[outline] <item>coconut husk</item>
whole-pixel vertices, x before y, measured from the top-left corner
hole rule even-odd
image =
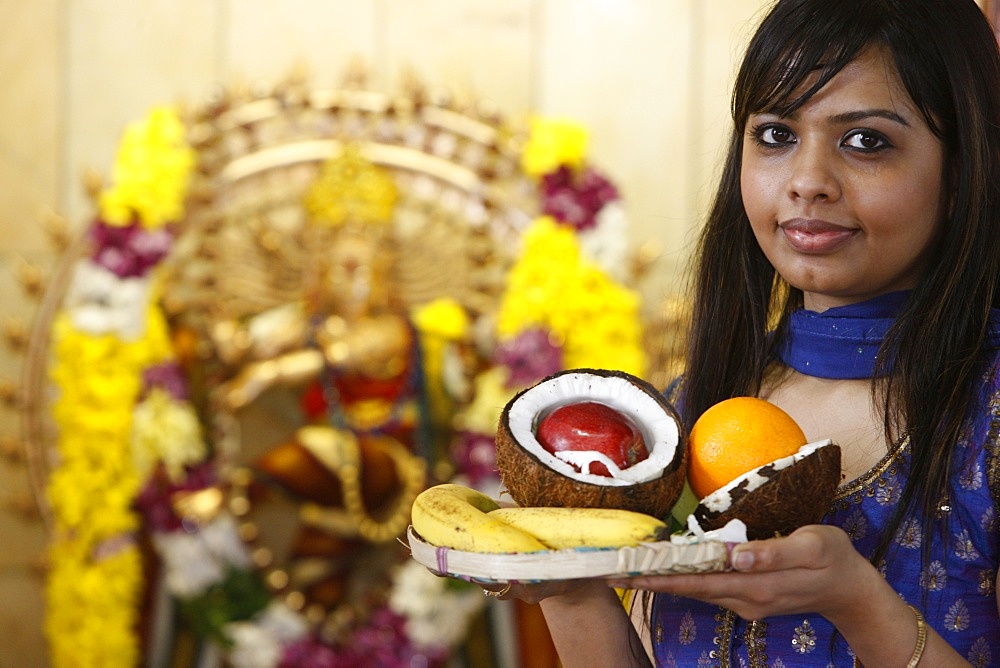
[[[616,376],[626,378],[636,387],[655,399],[657,404],[678,423],[679,434],[673,458],[659,477],[649,481],[622,486],[593,484],[568,477],[544,464],[537,456],[519,444],[509,426],[509,410],[527,390],[523,390],[508,402],[500,416],[496,438],[497,465],[502,483],[517,504],[523,506],[548,507],[597,507],[626,509],[665,519],[682,492],[686,478],[686,453],[685,440],[676,410],[658,390],[646,381],[622,372],[604,370],[572,369],[555,374],[552,378],[567,373],[586,373],[604,377]]]
[[[694,516],[705,531],[720,528],[733,519],[739,519],[746,524],[748,539],[755,540],[789,534],[799,527],[820,522],[830,507],[841,478],[841,451],[839,446],[832,443],[819,448],[798,462],[776,472],[767,465],[753,472],[772,478],[748,494],[744,490],[745,484],[737,484],[730,492],[730,507],[726,510],[716,513],[701,504],[694,510]]]

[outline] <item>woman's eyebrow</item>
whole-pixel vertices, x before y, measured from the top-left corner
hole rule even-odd
[[[901,116],[892,110],[877,109],[865,109],[847,112],[833,115],[829,120],[835,123],[852,123],[874,118],[883,118],[888,120],[909,127],[909,123]]]
[[[834,124],[842,124],[855,123],[874,118],[883,118],[907,127],[910,125],[906,119],[897,113],[887,109],[874,108],[872,109],[863,109],[836,114],[828,118],[828,121]],[[789,114],[783,114],[773,111],[764,111],[749,115],[752,117],[762,117],[773,116],[779,118],[787,118],[791,120],[796,120],[800,117],[797,110]]]

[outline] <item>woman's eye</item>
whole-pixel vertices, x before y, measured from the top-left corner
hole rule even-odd
[[[787,144],[794,141],[794,135],[788,128],[781,126],[770,125],[757,128],[753,134],[759,143],[768,146],[774,146]]]
[[[862,151],[869,152],[879,151],[890,146],[886,138],[879,133],[865,130],[859,130],[848,134],[843,141],[844,146]]]

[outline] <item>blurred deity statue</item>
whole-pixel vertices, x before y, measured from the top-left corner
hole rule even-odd
[[[223,322],[212,332],[219,358],[239,371],[217,388],[213,400],[218,409],[236,415],[274,388],[294,389],[303,419],[291,438],[262,451],[251,464],[257,473],[299,500],[299,530],[289,551],[289,558],[310,557],[326,563],[324,572],[314,574],[302,589],[312,591],[312,599],[330,610],[346,595],[351,566],[361,547],[391,543],[406,530],[412,498],[424,487],[429,453],[427,412],[424,408],[419,339],[403,305],[394,301],[391,278],[395,254],[391,223],[397,192],[391,177],[362,156],[358,148],[347,144],[340,155],[326,163],[304,198],[307,221],[304,237],[304,301],[273,308],[242,323]]]

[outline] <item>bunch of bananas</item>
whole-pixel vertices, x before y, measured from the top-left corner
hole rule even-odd
[[[483,553],[518,553],[586,547],[595,548],[617,548],[658,540],[669,531],[665,523],[654,517],[632,511],[604,508],[516,507],[501,508],[495,500],[477,490],[448,482],[432,487],[417,496],[412,507],[411,520],[414,531],[429,544],[463,551]]]

